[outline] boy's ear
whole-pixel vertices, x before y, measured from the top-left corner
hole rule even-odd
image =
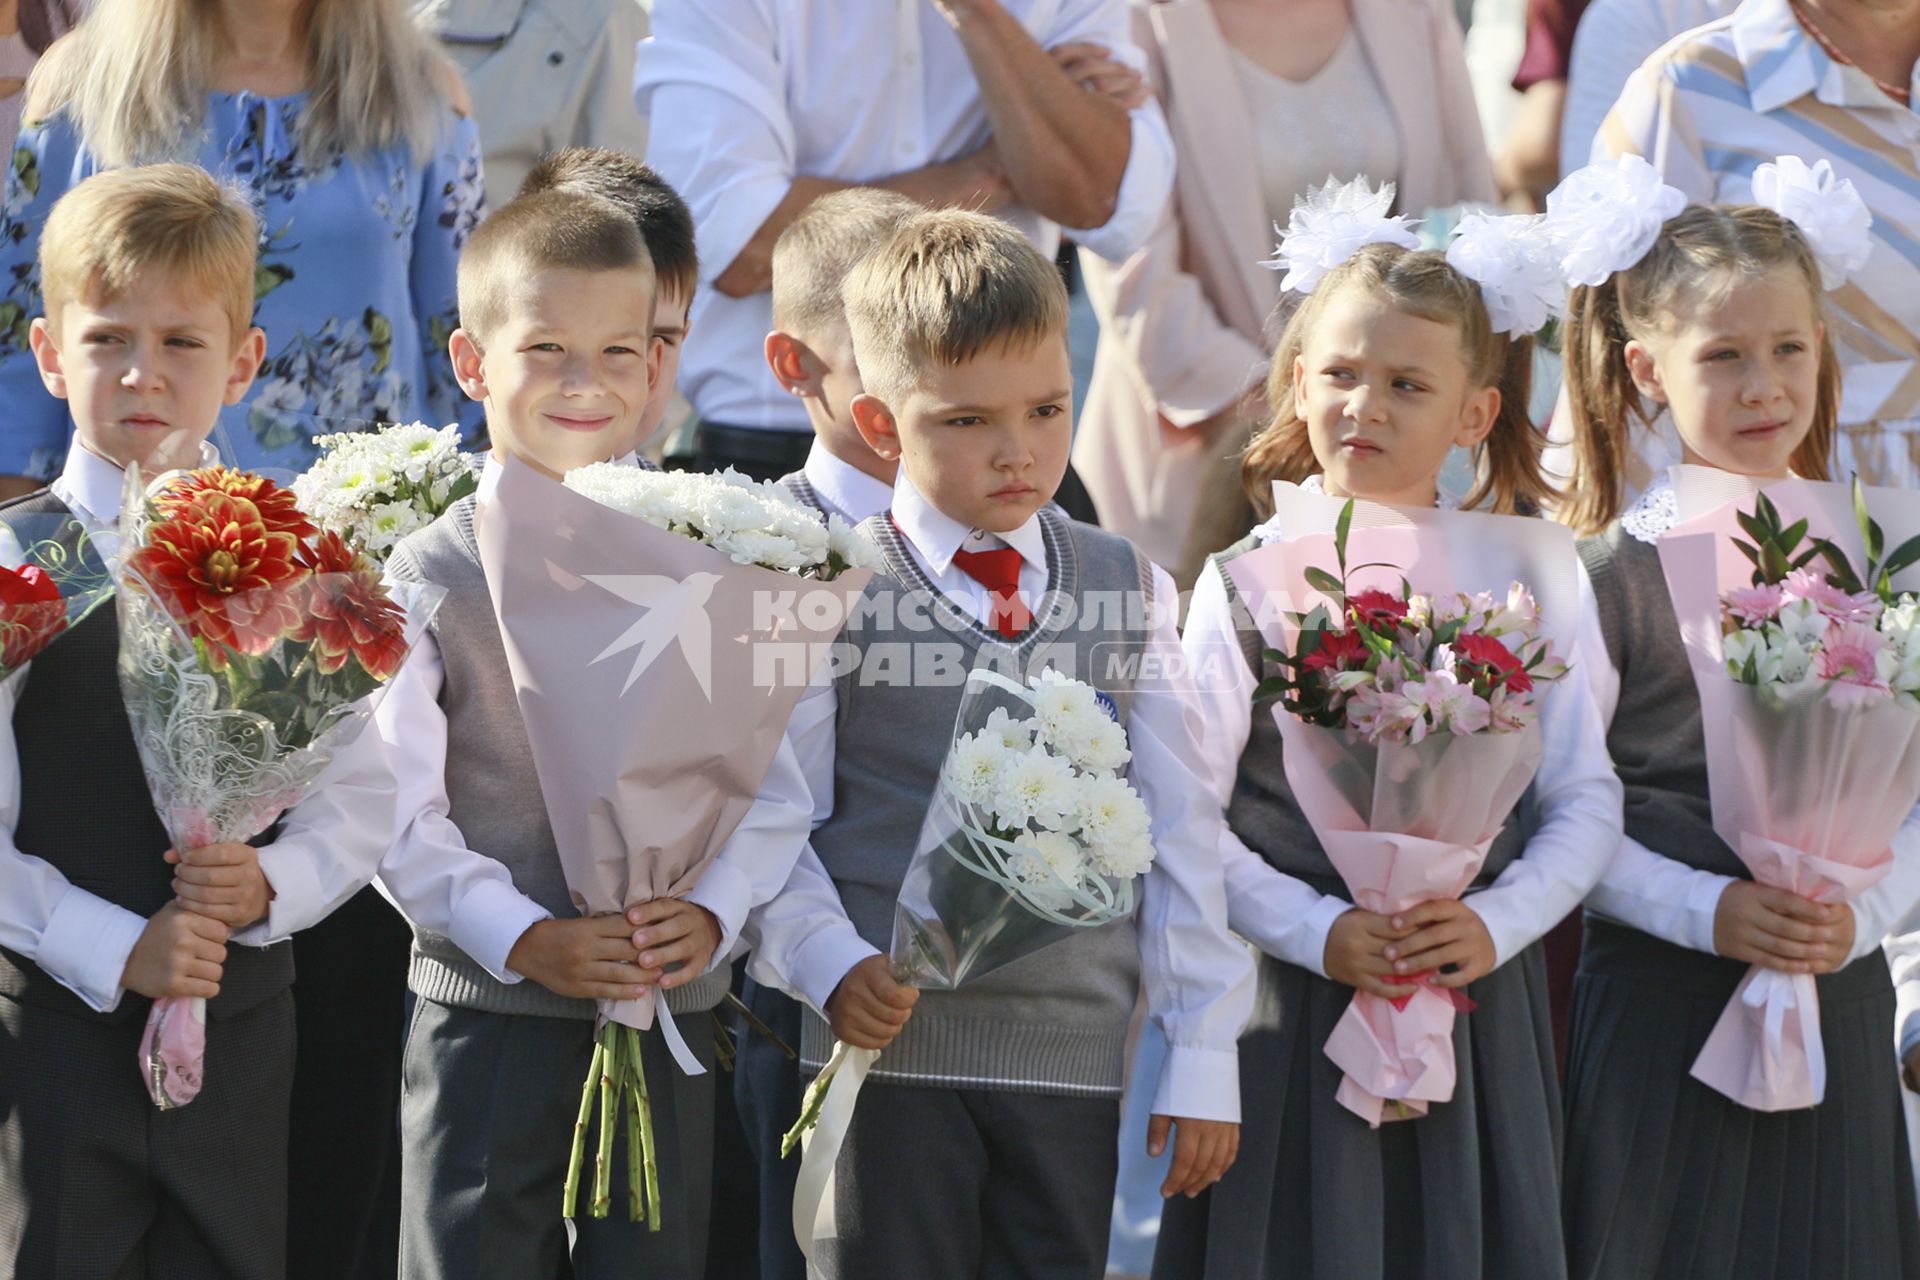
[[[38,372],[48,392],[55,397],[63,400],[67,398],[67,386],[61,358],[51,327],[45,317],[35,317],[30,324],[29,342]]]
[[[1463,407],[1460,428],[1453,441],[1461,448],[1473,448],[1485,440],[1497,419],[1502,399],[1500,390],[1496,387],[1485,387],[1471,394]]]
[[[487,396],[487,389],[482,365],[483,351],[475,339],[465,328],[455,329],[449,340],[448,353],[456,380],[469,399],[483,402]],[[652,387],[657,371],[657,363],[650,366],[649,387]]]
[[[817,395],[820,391],[819,369],[810,348],[798,339],[787,333],[776,330],[768,334],[764,345],[765,357],[772,372],[783,388],[791,394],[799,396]]]
[[[1624,349],[1629,374],[1636,388],[1641,395],[1660,404],[1667,403],[1664,390],[1653,354],[1649,348],[1637,340],[1629,340]]]
[[[895,418],[884,401],[871,394],[862,394],[851,400],[850,411],[857,429],[869,448],[879,457],[890,462],[898,462],[902,452]]]
[[[647,372],[647,384],[650,399],[660,388],[660,382],[666,346],[662,338],[655,336],[648,343]]]
[[[224,405],[237,405],[246,395],[265,359],[266,339],[263,328],[254,325],[248,332],[237,347],[233,357],[223,398]]]

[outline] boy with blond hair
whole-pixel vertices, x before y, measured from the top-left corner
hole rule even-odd
[[[580,916],[567,887],[474,534],[475,513],[494,500],[504,458],[554,476],[628,450],[646,410],[661,355],[650,339],[656,276],[644,241],[625,210],[595,196],[548,190],[516,199],[488,217],[466,245],[458,273],[462,326],[449,343],[454,371],[466,394],[485,403],[492,448],[476,493],[397,546],[388,568],[399,578],[438,583],[448,591],[437,618],[380,710],[379,722],[395,756],[404,834],[381,868],[381,883],[416,928],[410,984],[418,999],[404,1064],[401,1276],[414,1280],[548,1280],[643,1275],[682,1280],[701,1277],[706,1246],[713,1090],[711,1037],[687,1037],[706,1074],[682,1076],[657,1032],[643,1036],[664,1212],[661,1223],[630,1223],[625,1212],[574,1221],[571,1248],[560,1200],[600,1000],[628,999],[655,985],[675,1016],[705,1015],[725,994],[725,974],[710,963],[728,954],[747,911],[779,888],[802,840],[811,806],[790,750],[782,749],[749,813],[685,899],[654,899],[622,915]],[[616,1145],[613,1204],[626,1206],[625,1157]]]
[[[836,1038],[883,1052],[862,1091],[835,1174],[838,1233],[815,1257],[836,1280],[907,1276],[938,1280],[1032,1274],[1092,1280],[1104,1271],[1128,1022],[1140,992],[1172,1047],[1158,1086],[1150,1142],[1158,1150],[1179,1129],[1165,1194],[1197,1193],[1231,1164],[1239,1120],[1236,1038],[1252,1004],[1252,961],[1226,931],[1225,889],[1215,847],[1220,817],[1203,783],[1187,691],[1165,676],[1178,649],[1173,585],[1125,540],[1067,519],[1049,505],[1066,467],[1072,419],[1066,295],[1056,270],[1015,231],[986,216],[947,212],[916,215],[857,265],[845,285],[846,314],[865,391],[850,406],[861,436],[877,456],[900,465],[890,509],[861,526],[887,559],[847,634],[850,648],[833,683],[803,700],[792,728],[821,818],[785,892],[754,920],[755,969],[812,1005],[803,1034],[803,1066],[818,1071]],[[1157,858],[1142,882],[1139,916],[1087,929],[953,991],[912,992],[897,985],[886,961],[896,900],[947,750],[967,670],[987,664],[1034,674],[1048,665],[1101,689],[1130,736],[1134,780],[1152,812]],[[955,677],[900,684],[901,667]],[[1041,608],[1049,595],[1070,597],[1077,608]]]
[[[653,335],[662,347],[661,363],[633,448],[644,449],[659,431],[673,394],[682,350],[688,336],[688,317],[697,285],[699,269],[693,220],[685,202],[653,169],[629,153],[609,148],[569,147],[543,157],[529,173],[518,191],[521,196],[552,190],[599,196],[624,209],[642,234],[654,266],[656,297],[653,309]]]
[[[369,880],[392,831],[392,782],[377,735],[367,732],[340,749],[323,785],[281,819],[270,842],[174,851],[151,800],[116,676],[118,628],[111,604],[64,633],[0,688],[0,1013],[0,1276],[282,1276],[285,1270],[289,1101],[294,1068],[293,960],[283,938],[318,921]],[[49,524],[69,555],[112,550],[127,466],[152,472],[217,462],[205,444],[222,407],[242,400],[264,355],[264,334],[251,324],[257,225],[245,197],[193,166],[160,165],[103,172],[76,186],[53,207],[38,249],[46,314],[31,321],[30,344],[48,392],[67,401],[76,430],[62,473],[47,489],[0,506],[7,564]],[[136,1066],[150,1001],[166,997],[207,997],[206,1087],[190,1106],[157,1111]]]
[[[876,188],[851,188],[816,199],[779,237],[772,254],[772,329],[765,341],[765,358],[780,387],[803,401],[815,436],[804,467],[781,479],[791,492],[816,510],[856,524],[887,507],[898,465],[872,452],[852,419],[851,402],[863,391],[843,302],[843,284],[857,262],[923,209],[905,196]]]

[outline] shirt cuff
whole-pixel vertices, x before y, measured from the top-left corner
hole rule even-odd
[[[1714,944],[1715,921],[1719,900],[1726,889],[1736,881],[1734,877],[1702,872],[1694,881],[1687,892],[1684,926],[1691,935],[1687,943],[1691,948],[1709,954],[1718,954]]]
[[[1303,968],[1320,977],[1328,977],[1324,967],[1328,935],[1335,921],[1354,907],[1352,903],[1333,895],[1324,895],[1291,932],[1296,951],[1290,955],[1280,955],[1276,958]]]
[[[1239,1075],[1236,1049],[1208,1049],[1189,1046],[1170,1046],[1160,1074],[1152,1114],[1184,1118],[1235,1123],[1240,1122]]]
[[[448,936],[457,947],[499,981],[508,985],[520,982],[523,976],[508,968],[507,959],[514,945],[530,926],[551,917],[551,913],[507,884],[494,880],[482,880],[474,884],[460,900],[449,923]]]
[[[42,969],[98,1012],[110,1012],[117,1007],[123,992],[121,982],[130,954],[147,925],[147,919],[76,886],[70,886],[59,900],[41,937],[35,960]]]
[[[829,999],[850,970],[868,956],[881,954],[878,949],[863,939],[849,926],[829,928],[814,935],[795,950],[787,977],[790,987],[802,994],[813,1007],[824,1016]]]
[[[320,901],[323,891],[311,859],[299,849],[271,845],[258,851],[259,864],[272,893],[266,917],[231,933],[230,942],[257,948],[268,946],[318,922],[312,916],[314,903]]]
[[[1498,968],[1539,937],[1538,922],[1523,897],[1501,890],[1492,888],[1463,897],[1464,903],[1478,915],[1492,941],[1496,956],[1494,967]]]
[[[695,885],[685,896],[686,901],[710,911],[721,928],[721,937],[710,959],[707,971],[727,962],[752,904],[752,884],[736,867],[717,861],[708,865]]]

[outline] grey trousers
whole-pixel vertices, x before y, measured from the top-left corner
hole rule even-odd
[[[150,1101],[137,1066],[147,1002],[129,994],[138,1008],[114,1022],[85,1019],[0,997],[0,1280],[274,1280],[286,1273],[287,1137],[295,1035],[293,997],[283,990],[251,1009],[208,1026],[204,1090],[189,1106],[161,1113]]]
[[[837,1240],[820,1242],[815,1261],[828,1280],[1096,1280],[1104,1274],[1117,1164],[1120,1100],[895,1084],[870,1079],[863,1088],[835,1173]]]
[[[697,1078],[681,1075],[657,1030],[643,1035],[664,1219],[657,1233],[627,1220],[624,1125],[614,1141],[613,1211],[604,1220],[588,1217],[583,1191],[569,1270],[568,1233],[561,1211],[565,1171],[592,1051],[594,1026],[591,1021],[497,1014],[449,1006],[417,999],[402,1070],[401,1280],[600,1280],[629,1277],[651,1280],[699,1280],[706,1260],[712,1159],[713,1047],[705,1016],[683,1016],[689,1045],[709,1070]],[[582,1178],[591,1178],[592,1149]]]

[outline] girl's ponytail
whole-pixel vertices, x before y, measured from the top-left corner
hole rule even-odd
[[[1618,278],[1596,286],[1574,286],[1569,304],[1569,317],[1563,349],[1566,387],[1574,434],[1575,478],[1562,517],[1579,535],[1593,535],[1605,529],[1619,514],[1625,502],[1632,421],[1649,425],[1645,407],[1628,368],[1625,351],[1629,339],[1621,309]]]
[[[1488,435],[1475,452],[1477,483],[1462,505],[1468,509],[1486,508],[1501,514],[1538,515],[1559,501],[1559,490],[1547,479],[1541,463],[1546,440],[1530,419],[1529,409],[1532,383],[1533,339],[1529,334],[1507,339],[1496,386],[1500,393],[1500,407]]]

